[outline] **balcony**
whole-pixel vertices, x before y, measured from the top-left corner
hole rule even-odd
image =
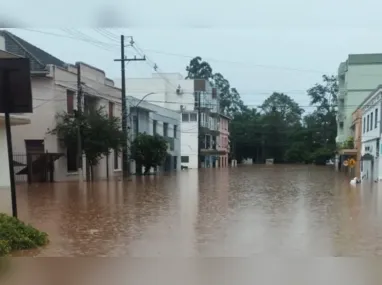
[[[201,132],[204,133],[214,135],[219,135],[220,131],[219,133],[220,124],[218,123],[214,123],[202,121],[201,124]]]

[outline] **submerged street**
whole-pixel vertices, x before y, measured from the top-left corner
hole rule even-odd
[[[331,167],[267,165],[220,169],[189,170],[167,176],[134,177],[125,189],[120,181],[97,182],[80,190],[77,183],[58,183],[18,188],[19,215],[21,219],[49,233],[51,244],[41,249],[15,253],[15,256],[75,256],[162,257],[244,257],[260,255],[275,256],[371,256],[382,254],[382,195],[377,190],[378,184],[350,187],[347,177],[335,172]]]

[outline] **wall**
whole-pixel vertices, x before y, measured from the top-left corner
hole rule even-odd
[[[5,213],[9,215],[12,215],[12,210],[10,184],[8,157],[6,138],[6,134],[5,132],[4,125],[0,125],[0,159],[2,163],[0,174],[0,213]]]
[[[172,74],[164,73],[162,74],[152,74],[152,78],[126,78],[126,89],[127,95],[141,99],[151,92],[156,93],[150,95],[145,98],[145,101],[171,110],[180,111],[181,104],[187,110],[194,110],[193,80],[186,80],[179,74]],[[117,86],[120,86],[121,82],[120,78],[115,80]],[[178,95],[176,91],[179,86],[181,91]]]
[[[229,152],[229,132],[228,128],[229,124],[229,120],[228,119],[224,117],[220,117],[220,127],[219,129],[220,133],[219,138],[218,150]]]
[[[372,96],[365,101],[361,107],[362,113],[362,142],[368,141],[372,139],[380,138],[381,128],[380,130],[381,111],[382,93],[380,88],[369,94]],[[376,109],[378,113],[377,122],[375,117]],[[367,119],[369,116],[369,124]],[[368,128],[369,125],[369,129]]]
[[[182,166],[186,166],[190,168],[198,168],[198,131],[197,133],[198,127],[198,123],[197,121],[195,122],[182,122],[181,127],[181,156],[187,156],[189,157],[189,161],[188,163],[182,162],[181,164]]]

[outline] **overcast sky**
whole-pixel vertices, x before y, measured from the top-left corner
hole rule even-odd
[[[152,63],[156,62],[161,72],[179,72],[185,75],[185,68],[191,57],[200,56],[210,63],[214,71],[222,73],[241,94],[244,101],[250,105],[258,105],[274,91],[281,91],[289,95],[305,107],[309,101],[305,91],[321,79],[322,74],[336,74],[339,63],[346,60],[348,53],[361,53],[382,52],[381,21],[378,21],[381,5],[376,1],[357,2],[353,1],[304,1],[300,0],[259,2],[242,0],[236,1],[234,6],[212,0],[199,3],[203,9],[196,9],[199,2],[184,1],[181,6],[178,2],[149,0],[144,6],[151,7],[135,13],[124,24],[137,28],[39,29],[35,28],[21,29],[10,29],[13,33],[67,62],[83,61],[104,70],[109,78],[120,78],[120,65],[112,60],[120,56],[118,41],[121,33],[131,36],[148,57],[149,61],[145,62],[130,63],[127,67],[127,77],[148,77],[153,72]],[[107,10],[107,19],[121,19],[123,14],[118,12],[130,9],[135,2],[130,1],[119,8]],[[61,19],[70,5],[68,0],[59,4],[61,13],[54,15],[57,19]],[[82,39],[89,38],[104,43],[101,47]],[[131,48],[126,48],[127,56],[139,55]],[[107,26],[110,22],[104,20],[98,24]],[[174,28],[174,23],[179,23],[178,27]],[[67,14],[66,20],[72,21]],[[27,8],[20,13],[27,13]],[[78,2],[80,11],[82,3]],[[45,14],[48,19],[53,16]]]

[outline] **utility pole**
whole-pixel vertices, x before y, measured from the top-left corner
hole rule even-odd
[[[81,127],[79,123],[77,129],[77,156],[78,170],[78,174],[79,182],[83,182],[83,178],[82,155],[82,138]],[[81,72],[80,63],[76,63],[77,71],[77,119],[78,123],[82,122],[81,121],[82,109],[82,95],[81,76]]]
[[[122,164],[123,178],[127,178],[130,173],[130,168],[128,150],[128,142],[127,119],[126,94],[125,71],[125,62],[136,61],[145,61],[146,59],[145,57],[141,58],[136,58],[136,56],[133,58],[125,58],[125,39],[124,35],[121,35],[121,59],[115,59],[114,61],[121,61],[121,85],[122,113],[122,130],[124,134],[125,139],[123,140],[122,151]],[[131,44],[134,43],[131,36]]]
[[[198,168],[201,168],[201,143],[202,139],[201,132],[201,91],[197,92],[198,108]]]

